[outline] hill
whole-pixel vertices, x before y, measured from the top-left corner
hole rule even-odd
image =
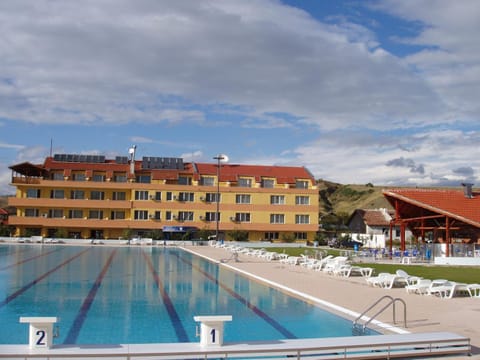
[[[362,209],[392,208],[385,198],[382,193],[383,187],[376,187],[371,184],[359,185],[347,184],[349,185],[344,185],[324,180],[317,180],[317,184],[319,191],[320,212],[326,214],[324,213],[346,214],[351,215],[355,209],[363,208]]]
[[[0,196],[0,208],[4,208],[7,207],[8,201],[8,197],[7,195],[3,196],[4,195]]]

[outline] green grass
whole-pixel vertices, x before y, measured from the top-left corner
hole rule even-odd
[[[428,279],[443,279],[465,283],[480,283],[480,266],[448,266],[444,265],[440,266],[432,265],[405,265],[399,264],[371,263],[360,263],[359,266],[370,267],[375,269],[374,275],[382,272],[395,273],[395,270],[402,269],[410,275],[419,276]],[[326,254],[336,256],[341,255],[342,250],[327,248],[284,247],[269,247],[268,251],[275,251],[279,253],[285,253],[291,256],[309,255],[314,257],[316,251],[321,251],[324,257]]]
[[[382,272],[395,273],[395,270],[402,269],[410,275],[419,276],[428,279],[445,279],[447,280],[465,283],[480,283],[480,267],[476,266],[452,266],[418,265],[387,264],[373,263],[362,263],[361,266],[370,267],[374,268],[376,274]]]

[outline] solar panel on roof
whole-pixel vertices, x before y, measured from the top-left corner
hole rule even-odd
[[[145,169],[183,169],[183,158],[156,157],[146,157],[146,156],[142,158],[142,168]]]
[[[126,156],[116,156],[115,161],[118,164],[127,164],[128,162],[128,157]]]

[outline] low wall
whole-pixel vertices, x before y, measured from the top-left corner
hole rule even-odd
[[[480,257],[435,257],[434,262],[435,265],[459,265],[480,266]]]

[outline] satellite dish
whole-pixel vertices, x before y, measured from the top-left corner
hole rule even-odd
[[[135,152],[135,147],[130,147],[128,151],[130,155],[134,154]]]
[[[218,161],[224,162],[228,162],[229,159],[227,155],[223,154],[219,154],[217,158],[220,160]]]

